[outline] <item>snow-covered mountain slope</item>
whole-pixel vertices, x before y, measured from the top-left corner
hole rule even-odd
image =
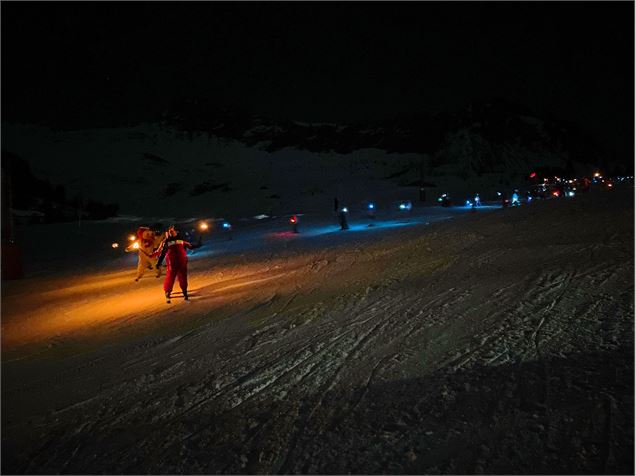
[[[144,125],[133,128],[75,131],[52,131],[35,127],[5,126],[3,147],[30,162],[34,174],[49,177],[52,182],[64,184],[71,194],[79,193],[107,203],[119,203],[121,215],[176,217],[207,216],[247,216],[263,213],[288,213],[314,207],[329,209],[335,196],[352,201],[365,196],[379,196],[395,188],[395,180],[387,183],[384,178],[403,169],[417,168],[421,157],[416,154],[389,154],[381,150],[370,149],[358,150],[353,154],[317,153],[289,148],[272,153],[231,140],[200,134],[190,136],[174,130],[152,125]]]
[[[345,235],[346,242],[316,241],[309,248],[287,235],[284,248],[260,247],[247,253],[209,256],[190,262],[191,303],[164,304],[160,284],[153,276],[134,284],[134,264],[126,271],[95,271],[74,276],[35,278],[3,284],[2,315],[2,469],[4,473],[215,474],[313,473],[324,474],[582,474],[633,474],[633,217],[632,186],[621,186],[612,192],[593,191],[570,200],[552,200],[415,227]]]
[[[461,201],[477,192],[490,194],[499,189],[523,188],[528,173],[536,167],[562,168],[570,176],[590,174],[604,160],[601,152],[587,138],[579,137],[573,142],[562,127],[504,105],[488,103],[474,106],[461,114],[413,118],[364,124],[314,124],[295,121],[275,122],[252,116],[211,117],[207,109],[185,110],[158,123],[108,129],[52,130],[47,128],[3,123],[2,149],[28,161],[35,175],[65,186],[69,195],[118,204],[121,215],[177,217],[181,218],[206,214],[214,216],[246,216],[263,213],[276,214],[329,207],[334,197],[354,202],[370,198],[416,198],[421,177],[426,184],[435,185],[440,193],[449,193]]]

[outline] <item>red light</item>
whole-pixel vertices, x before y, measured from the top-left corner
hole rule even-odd
[[[294,216],[290,218],[290,223],[294,224],[297,223],[297,218],[298,217]]]
[[[553,194],[553,196],[557,197],[559,196],[559,192],[557,191],[555,191],[551,194]]]
[[[530,178],[532,178],[536,177],[536,173],[534,172],[533,171],[530,175]]]

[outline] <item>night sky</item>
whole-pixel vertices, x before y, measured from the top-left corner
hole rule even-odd
[[[498,96],[528,107],[541,117],[569,120],[595,133],[600,141],[632,160],[633,136],[633,2],[467,2],[347,2],[229,2],[147,2],[139,3],[117,2],[2,2],[2,118],[6,121],[41,122],[55,127],[74,120],[87,125],[113,125],[156,118],[165,109],[184,100],[200,99],[216,106],[279,119],[332,122],[387,118],[463,108],[469,102]]]

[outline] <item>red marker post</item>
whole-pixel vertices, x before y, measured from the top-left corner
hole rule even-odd
[[[299,233],[298,228],[298,217],[295,215],[294,215],[290,218],[289,222],[292,226],[293,233]]]

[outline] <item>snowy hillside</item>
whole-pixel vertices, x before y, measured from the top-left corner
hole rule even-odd
[[[190,264],[190,305],[176,298],[170,306],[163,303],[160,281],[149,275],[138,283],[133,283],[134,261],[117,270],[73,268],[74,275],[36,277],[2,284],[2,473],[51,474],[633,474],[633,185],[621,185],[612,191],[593,190],[572,200],[545,200],[528,206],[467,213],[454,219],[409,227],[318,234],[308,241],[303,234],[273,233],[255,246],[235,253],[194,255]],[[245,246],[256,244],[252,239],[238,239]]]
[[[566,129],[505,105],[487,103],[473,106],[462,114],[414,118],[355,125],[306,123],[298,121],[275,122],[254,116],[213,117],[202,105],[166,115],[162,122],[110,129],[54,130],[42,127],[3,123],[2,149],[28,162],[36,176],[46,177],[55,185],[66,186],[67,194],[119,205],[119,214],[142,217],[251,216],[262,213],[280,214],[327,209],[335,196],[352,204],[368,199],[416,199],[421,178],[433,194],[449,193],[460,202],[477,192],[491,196],[496,190],[526,187],[526,175],[536,167],[554,167],[562,169],[570,176],[589,175],[606,159],[589,140],[578,137],[576,143],[568,139]]]
[[[346,155],[331,153],[318,154],[302,150],[286,149],[272,153],[248,146],[240,142],[201,134],[190,136],[154,125],[143,125],[126,129],[55,132],[32,127],[5,126],[3,147],[30,161],[34,174],[46,175],[52,182],[65,184],[71,193],[81,191],[86,195],[108,203],[119,203],[121,215],[172,217],[211,216],[249,216],[262,213],[290,213],[313,207],[329,209],[335,196],[351,200],[385,193],[394,183],[385,183],[385,177],[406,167],[414,167],[421,159],[417,154],[388,154],[380,150],[369,149]]]

